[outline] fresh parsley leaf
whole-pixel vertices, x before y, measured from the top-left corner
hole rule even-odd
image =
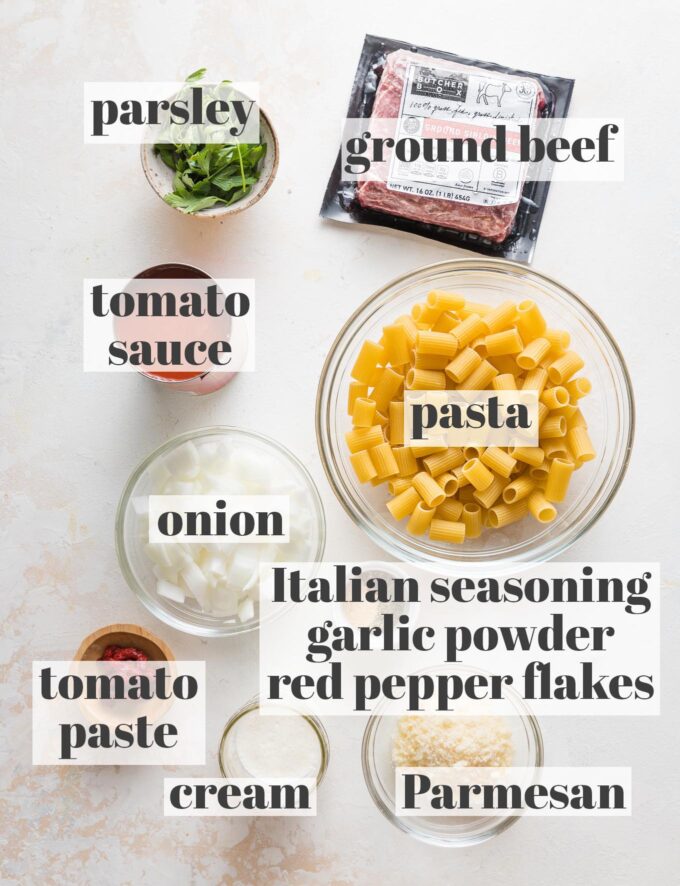
[[[225,202],[222,198],[215,196],[209,196],[195,197],[191,195],[180,195],[175,193],[171,193],[164,196],[164,200],[170,205],[188,214],[196,212],[203,209],[209,208],[216,204]]]
[[[203,78],[205,74],[207,69],[204,67],[198,69],[194,72],[187,76],[186,81],[187,83],[191,82],[195,82]]]
[[[186,213],[194,213],[219,203],[230,205],[245,197],[260,178],[260,164],[266,153],[266,144],[224,144],[213,142],[206,144],[179,144],[159,143],[154,146],[155,153],[159,155],[164,164],[175,172],[172,192],[163,198],[166,202]],[[205,75],[206,69],[202,67],[185,78],[187,83],[199,81]]]
[[[238,189],[233,193],[231,197],[224,201],[226,205],[230,205],[242,199],[249,193],[251,189],[250,184],[248,186],[242,189]]]
[[[221,190],[228,191],[234,188],[242,188],[246,186],[255,184],[258,179],[254,176],[244,176],[243,178],[239,175],[231,175],[219,174],[212,179],[212,184]]]

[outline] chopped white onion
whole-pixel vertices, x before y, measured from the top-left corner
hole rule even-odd
[[[162,579],[157,582],[156,588],[159,595],[179,603],[183,603],[185,600],[185,595],[181,588],[175,584]]]
[[[238,614],[239,620],[243,623],[252,620],[254,616],[254,603],[252,599],[246,598],[241,603],[238,610]]]
[[[209,588],[208,583],[202,571],[195,562],[191,561],[186,563],[180,572],[180,577],[190,593],[199,603],[204,610],[209,609]]]
[[[201,462],[198,449],[192,441],[188,441],[168,453],[165,459],[165,464],[170,473],[177,478],[188,480],[195,478],[199,474],[201,467]]]
[[[217,494],[226,496],[244,494],[281,494],[290,496],[290,543],[264,541],[256,544],[239,541],[223,541],[212,544],[190,544],[184,541],[144,545],[153,566],[157,593],[166,599],[192,606],[218,617],[237,618],[242,622],[249,622],[256,617],[260,579],[260,563],[309,560],[313,554],[312,544],[316,534],[313,524],[315,510],[309,492],[299,473],[286,458],[257,443],[218,440],[201,441],[197,446],[190,440],[173,449],[148,470],[150,494]],[[132,499],[132,509],[138,521],[142,538],[148,538],[148,497],[138,496]]]
[[[223,586],[218,586],[215,590],[212,596],[212,607],[211,611],[215,614],[230,617],[234,616],[238,613],[239,605],[239,594],[236,589]]]
[[[137,516],[148,516],[149,508],[149,501],[148,496],[135,496],[132,500],[132,506],[134,511]]]

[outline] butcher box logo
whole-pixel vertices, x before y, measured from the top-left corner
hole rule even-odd
[[[427,67],[415,66],[410,94],[421,96],[464,102],[467,96],[468,82],[468,77],[462,73],[453,75],[449,72]]]

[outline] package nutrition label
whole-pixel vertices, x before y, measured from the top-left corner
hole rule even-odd
[[[529,78],[520,78],[484,71],[479,73],[461,66],[448,68],[428,66],[411,62],[407,68],[402,91],[399,116],[396,122],[395,139],[431,139],[437,162],[430,162],[427,157],[410,162],[401,160],[392,152],[386,185],[388,189],[418,196],[483,205],[515,204],[520,198],[524,175],[519,159],[519,125],[535,118],[539,92],[537,83]],[[469,139],[479,144],[485,139],[496,139],[499,121],[507,121],[506,142],[508,160],[488,163],[478,158],[454,163],[453,144],[442,140]]]

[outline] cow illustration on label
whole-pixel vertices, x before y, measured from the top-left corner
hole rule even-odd
[[[489,99],[495,100],[500,109],[503,97],[506,92],[511,92],[510,88],[505,82],[501,83],[496,83],[485,81],[480,84],[477,96],[477,103],[481,104],[483,100],[485,105],[489,106]]]

